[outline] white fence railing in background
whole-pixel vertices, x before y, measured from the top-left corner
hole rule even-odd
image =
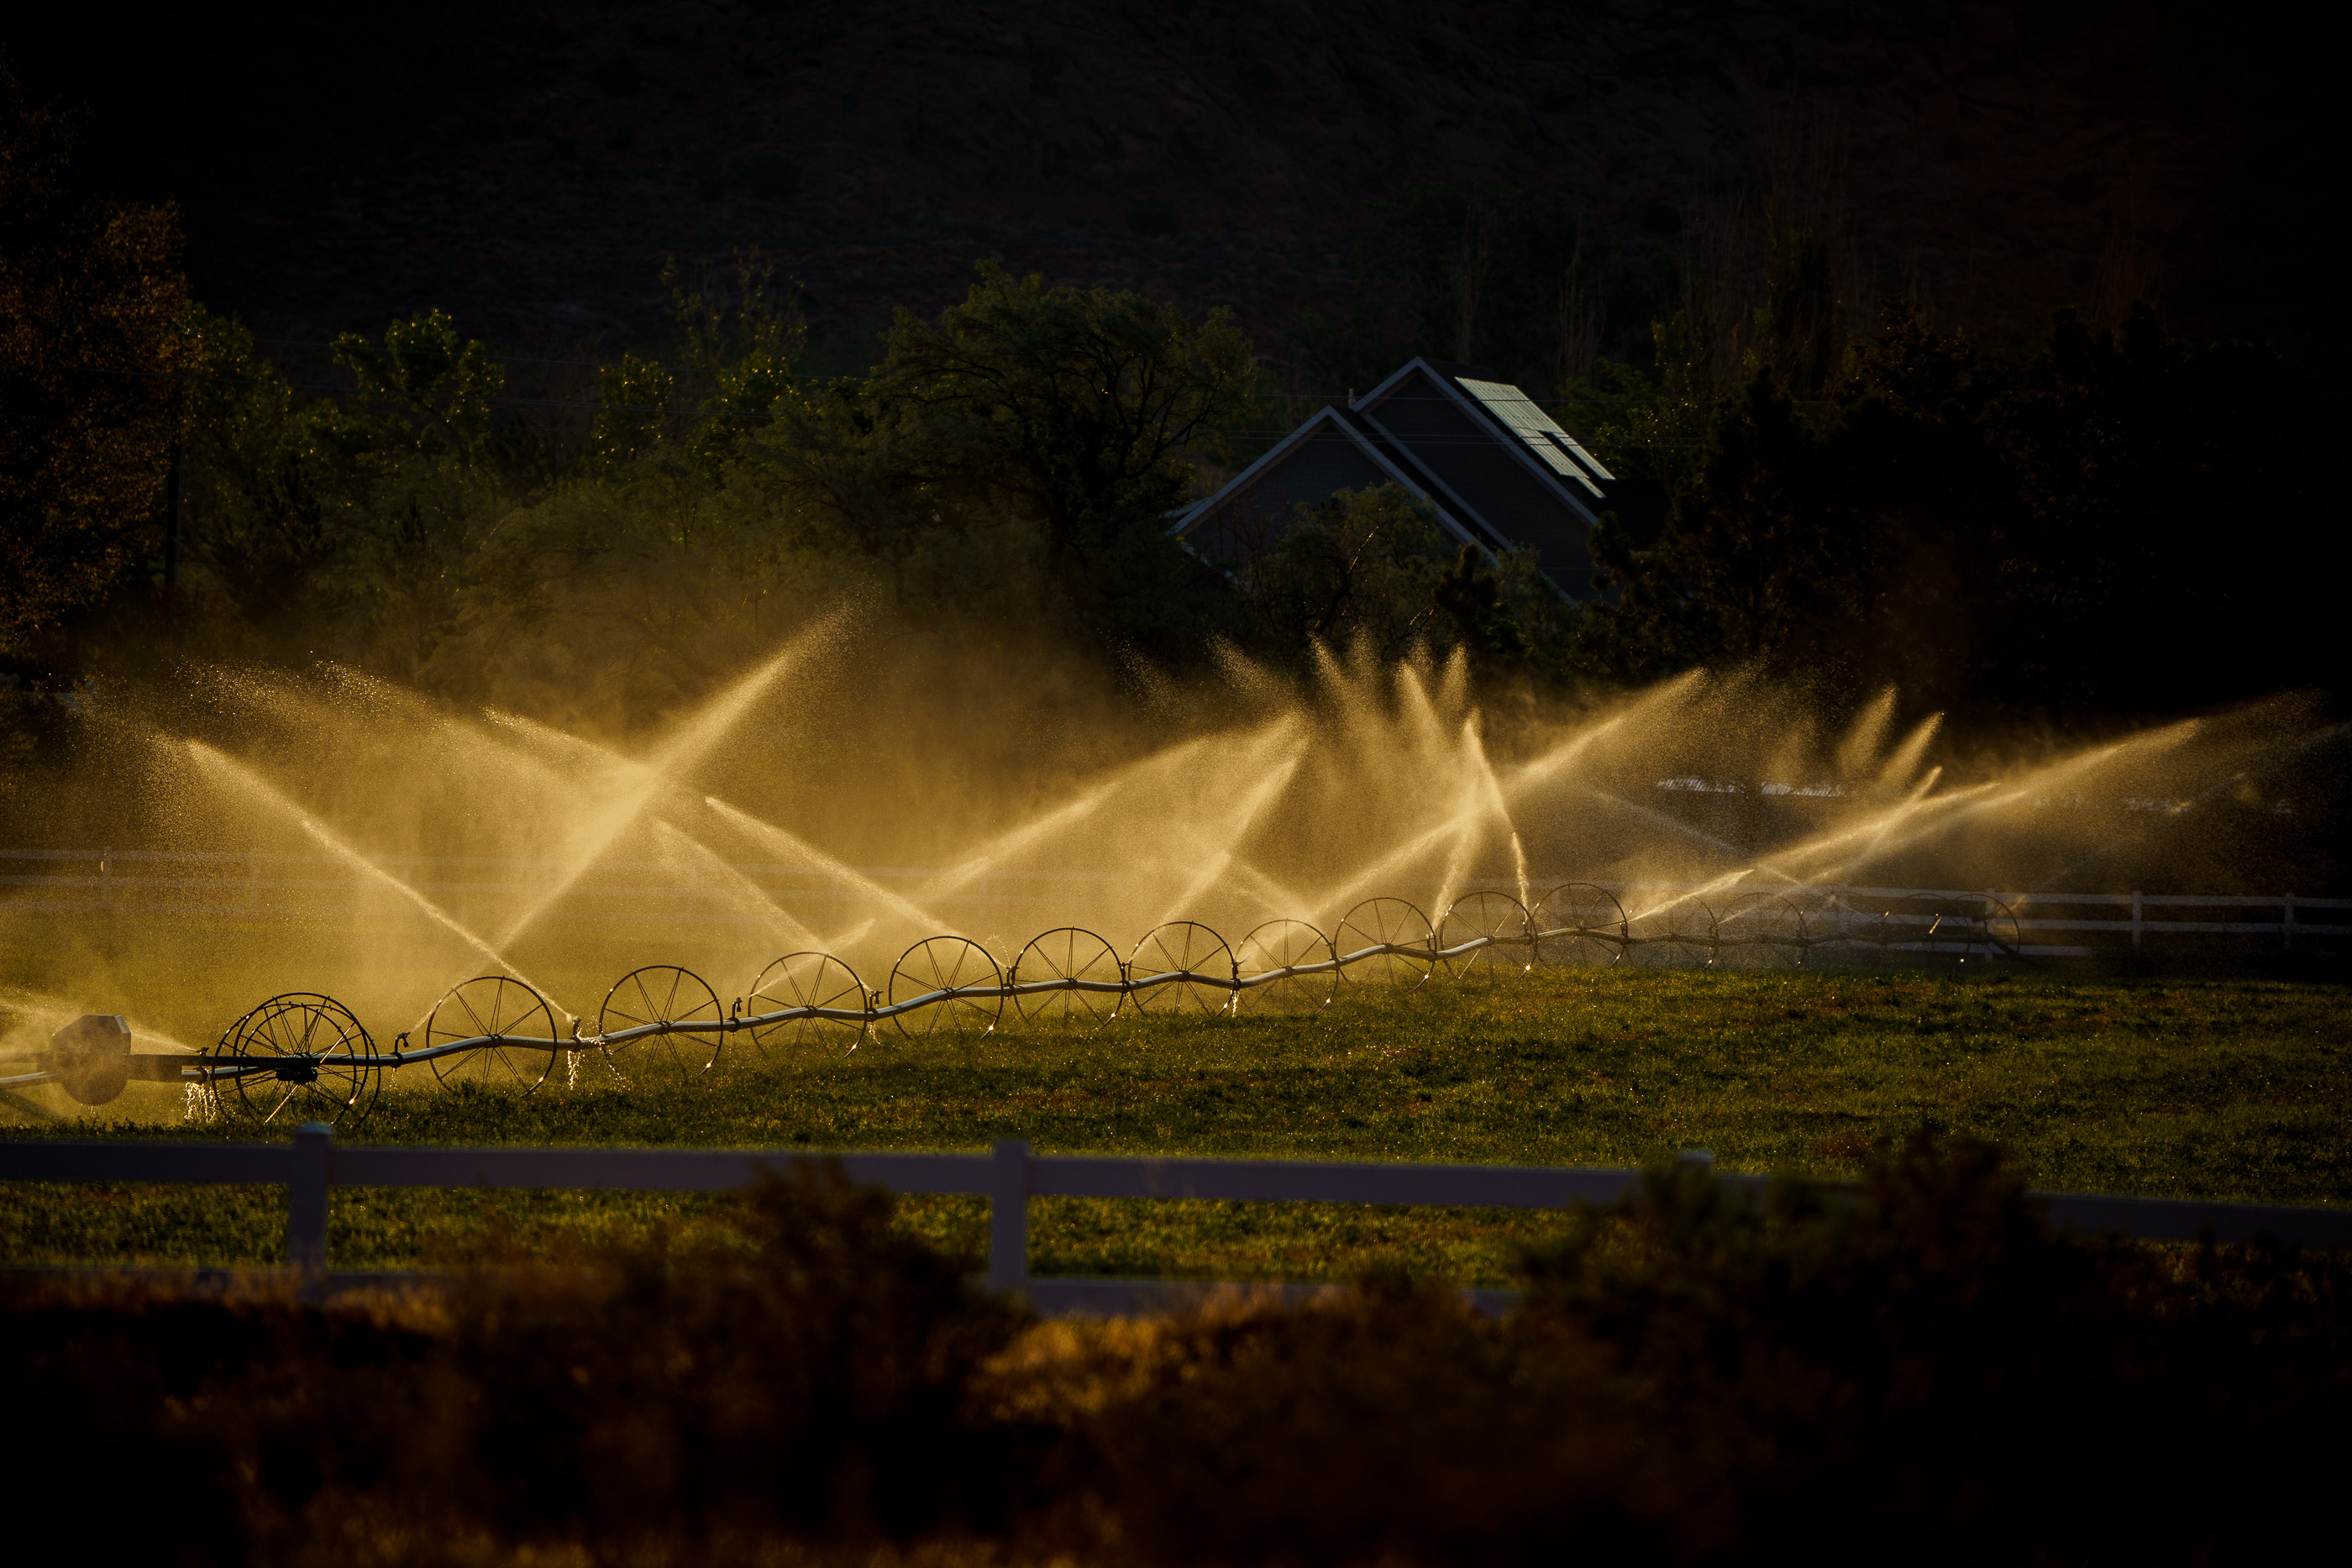
[[[2017,941],[1999,945],[2029,958],[2176,949],[2183,937],[2249,937],[2283,948],[2352,936],[2352,899],[2269,895],[2020,892],[1832,885],[1782,886],[1601,882],[1637,926],[1648,909],[1695,902],[1709,920],[1756,896],[1787,900],[1806,924],[1804,945],[1866,948],[1876,944],[1913,952],[1984,945],[1926,940],[1940,914],[2013,923]],[[0,848],[0,912],[225,919],[352,919],[353,894],[368,883],[348,860],[324,853]],[[848,923],[882,910],[882,896],[845,884],[834,867],[778,862],[730,863],[726,878],[700,886],[676,885],[677,862],[606,861],[566,891],[557,924],[764,925],[766,917],[743,911],[746,885],[796,914]],[[516,896],[540,894],[568,868],[512,857],[394,855],[376,858],[382,869],[462,918],[477,898],[509,906]],[[994,872],[927,905],[969,921],[1027,911],[1063,920],[1121,879],[1115,872]],[[912,892],[947,873],[936,868],[858,867],[856,873],[876,886]],[[1464,884],[1519,894],[1518,883],[1488,879]],[[406,919],[396,895],[384,888],[386,916]],[[1711,935],[1699,933],[1690,946],[1711,947]],[[1538,891],[1570,878],[1542,878]]]
[[[1637,1188],[1644,1175],[1637,1169],[1034,1155],[1025,1140],[998,1140],[990,1155],[898,1153],[813,1154],[806,1151],[513,1147],[404,1147],[335,1144],[331,1127],[309,1123],[286,1145],[0,1140],[0,1179],[287,1186],[290,1192],[287,1257],[294,1272],[312,1288],[404,1279],[402,1275],[327,1274],[328,1197],[332,1186],[740,1191],[769,1175],[836,1160],[847,1178],[906,1194],[985,1196],[991,1202],[986,1282],[993,1290],[1023,1292],[1047,1315],[1165,1310],[1223,1286],[1207,1282],[1036,1277],[1028,1272],[1028,1200],[1034,1197],[1345,1203],[1547,1209],[1612,1203]],[[2156,1240],[2249,1241],[2263,1234],[2315,1249],[2352,1249],[2352,1209],[2038,1192],[2052,1221],[2064,1228]],[[1715,1179],[1753,1196],[1768,1178],[1736,1175]],[[1506,1304],[1504,1292],[1478,1292],[1489,1309]],[[1711,1157],[1695,1152],[1683,1157],[1712,1170]]]
[[[386,913],[402,913],[398,894],[344,857],[320,852],[0,849],[0,866],[73,866],[79,870],[1,873],[0,892],[0,912],[109,913],[231,918],[350,916],[353,892],[372,889],[386,897]],[[725,862],[722,874],[701,885],[677,886],[677,862],[606,860],[564,888],[565,919],[625,923],[765,924],[742,911],[745,885],[805,910],[861,911],[884,900],[845,883],[835,866],[782,862]],[[519,857],[391,854],[369,856],[368,863],[462,915],[469,899],[534,897],[574,875],[574,867]],[[997,871],[975,880],[971,888],[932,900],[938,908],[961,911],[997,905],[1062,906],[1072,890],[1118,883],[1115,873]],[[854,873],[878,887],[917,886],[950,874],[942,868],[855,867]]]

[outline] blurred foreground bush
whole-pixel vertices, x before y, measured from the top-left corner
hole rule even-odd
[[[855,1542],[916,1535],[958,1521],[1001,1529],[1010,1433],[961,1419],[966,1385],[1018,1330],[1018,1313],[976,1291],[959,1260],[892,1231],[889,1197],[824,1180],[776,1185],[746,1203],[735,1233],[612,1255],[599,1269],[479,1270],[445,1305],[389,1301],[320,1312],[282,1301],[234,1303],[142,1301],[121,1291],[21,1300],[11,1312],[7,1380],[19,1452],[6,1467],[79,1520],[107,1522],[125,1557],[147,1561],[431,1562],[504,1559],[520,1545],[625,1560],[677,1542],[725,1556],[716,1542],[797,1538]]]
[[[488,1270],[444,1306],[328,1309],[142,1299],[114,1288],[18,1290],[8,1304],[9,1473],[21,1490],[145,1561],[1549,1563],[2273,1561],[2315,1521],[2347,1399],[2346,1265],[2275,1248],[2153,1249],[2053,1236],[1989,1150],[1923,1144],[1877,1158],[1859,1205],[1790,1186],[1759,1207],[1734,1202],[1705,1178],[1662,1176],[1616,1213],[1583,1217],[1526,1263],[1527,1307],[1497,1323],[1400,1277],[1300,1310],[1234,1305],[1173,1322],[1030,1325],[968,1284],[959,1261],[891,1232],[889,1201],[830,1181],[774,1186],[749,1202],[731,1233],[613,1257],[597,1271]]]

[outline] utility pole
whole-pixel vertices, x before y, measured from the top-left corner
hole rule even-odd
[[[184,539],[184,448],[183,442],[175,439],[173,444],[167,491],[168,517],[164,558],[164,585],[167,591],[178,587]]]

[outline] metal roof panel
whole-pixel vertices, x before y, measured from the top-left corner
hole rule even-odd
[[[1616,477],[1517,386],[1457,375],[1456,382],[1541,457],[1560,473],[1580,479],[1597,496],[1601,492],[1571,465],[1563,465],[1563,452],[1605,480]]]

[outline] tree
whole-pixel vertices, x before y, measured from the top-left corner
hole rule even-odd
[[[680,330],[680,382],[702,419],[689,442],[690,451],[713,478],[737,457],[744,441],[769,425],[793,386],[793,369],[808,336],[794,298],[784,297],[774,282],[772,265],[757,251],[738,251],[731,284],[724,284],[707,267],[698,287],[685,283],[674,260],[666,263],[661,277],[672,294],[673,318]]]
[[[618,365],[602,368],[598,373],[598,407],[591,422],[591,465],[599,475],[610,475],[632,463],[660,440],[675,384],[670,372],[659,364],[625,352]]]
[[[1579,636],[1583,661],[1621,679],[1651,679],[1697,664],[1748,667],[1852,695],[1899,684],[1921,702],[1959,696],[1978,675],[1993,600],[1981,564],[2009,540],[2004,492],[1983,429],[2003,382],[1964,337],[1933,333],[1906,306],[1888,308],[1879,335],[1853,350],[1829,398],[1808,409],[1790,396],[1784,365],[1757,355],[1733,404],[1715,412],[1700,464],[1674,494],[1664,529],[1650,543],[1612,516],[1594,535],[1594,555],[1618,593],[1613,603],[1594,606]]]
[[[2021,367],[2016,390],[1999,410],[1993,438],[2019,494],[2018,533],[2035,547],[2012,564],[2016,667],[2024,687],[2002,694],[2020,706],[2042,690],[2064,709],[2139,714],[2175,712],[2291,687],[2341,686],[2339,577],[2320,565],[2341,509],[2331,456],[2342,445],[2343,393],[2269,347],[2240,342],[2195,347],[2172,340],[2144,304],[2114,330],[2094,330],[2071,312],[2061,313],[2045,347]]]
[[[1787,668],[1818,645],[1811,635],[1836,544],[1827,516],[1834,507],[1835,472],[1819,435],[1801,422],[1793,406],[1767,374],[1751,377],[1738,406],[1717,420],[1698,481],[1676,496],[1665,530],[1655,544],[1643,549],[1612,517],[1593,533],[1592,551],[1616,601],[1593,607],[1579,640],[1584,663],[1622,680],[1648,679],[1696,664],[1733,664]]]
[[[160,508],[189,347],[180,325],[189,305],[173,211],[101,202],[78,189],[74,173],[75,128],[62,114],[29,101],[16,77],[0,62],[0,654],[18,654],[69,611],[99,601],[124,578],[159,531]]]
[[[332,580],[350,559],[386,468],[376,432],[326,399],[304,399],[256,351],[251,335],[241,324],[194,306],[188,319],[195,363],[189,385],[187,432],[189,489],[187,502],[191,556],[244,622],[280,657],[313,647],[325,622],[349,594],[348,585]]]
[[[1302,657],[1312,644],[1370,648],[1383,660],[1403,657],[1418,645],[1442,654],[1465,648],[1482,676],[1558,673],[1555,664],[1572,609],[1543,578],[1533,550],[1516,550],[1495,561],[1475,545],[1456,545],[1444,534],[1430,504],[1399,486],[1388,484],[1297,507],[1265,549],[1247,551],[1234,563],[1234,580],[1241,595],[1241,635],[1259,652],[1276,659]]]
[[[744,455],[770,476],[813,542],[889,561],[904,603],[941,592],[956,598],[1012,597],[1100,643],[1131,645],[1159,657],[1200,652],[1208,633],[1195,612],[1213,576],[1167,538],[1166,515],[1191,493],[1193,457],[1222,453],[1222,431],[1248,413],[1256,371],[1248,345],[1222,309],[1201,322],[1128,292],[1051,287],[984,262],[966,298],[930,321],[899,311],[880,363],[866,380],[796,384],[774,402],[774,425]]]
[[[968,297],[932,323],[899,310],[887,341],[886,359],[864,389],[868,402],[896,427],[898,459],[911,476],[971,497],[987,497],[1016,507],[1042,528],[1049,570],[1075,577],[1136,523],[1155,521],[1184,498],[1192,474],[1182,456],[1216,448],[1221,429],[1248,413],[1255,368],[1248,344],[1222,308],[1196,325],[1177,309],[1122,290],[1049,288],[1038,276],[1018,278],[984,262]]]
[[[2116,332],[2094,332],[2064,312],[2042,349],[2022,360],[1990,354],[1891,303],[1877,333],[1853,345],[1822,399],[1809,408],[1791,400],[1775,366],[1759,361],[1734,403],[1717,414],[1696,476],[1677,490],[1664,529],[1650,543],[1612,517],[1594,536],[1594,550],[1618,597],[1589,614],[1577,648],[1583,665],[1622,680],[1648,679],[1699,664],[1747,666],[1856,695],[1893,683],[1917,705],[1990,723],[2158,716],[2328,681],[2332,580],[2297,559],[2327,503],[2320,487],[2339,402],[2272,350],[2237,343],[2196,350],[2169,340],[2144,307]]]
[[[353,372],[362,399],[381,407],[386,424],[405,434],[407,444],[425,456],[450,454],[469,465],[489,430],[493,401],[504,386],[505,370],[491,361],[482,342],[463,340],[450,319],[437,308],[389,326],[381,348],[356,333],[341,334],[333,343],[333,358]]]
[[[1300,654],[1314,642],[1342,647],[1368,641],[1384,660],[1401,656],[1415,643],[1448,640],[1454,629],[1436,599],[1453,553],[1430,506],[1392,483],[1359,492],[1344,490],[1318,504],[1300,504],[1269,549],[1239,564],[1234,576],[1247,603],[1254,641],[1269,651]]]

